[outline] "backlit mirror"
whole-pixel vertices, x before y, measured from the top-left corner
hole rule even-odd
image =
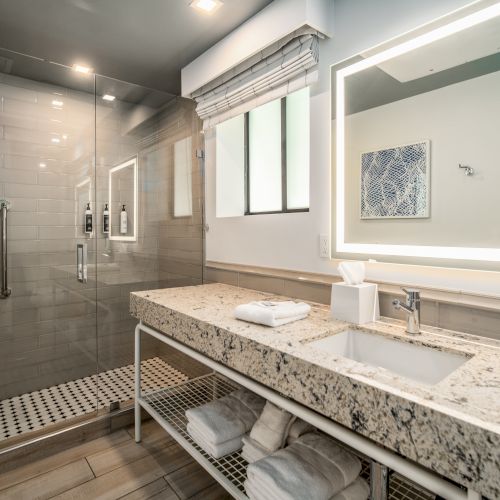
[[[332,68],[332,157],[334,164],[332,207],[332,249],[334,257],[366,259],[370,257],[384,261],[485,269],[500,269],[500,211],[498,207],[500,180],[500,2],[479,2],[476,6],[391,43],[358,55],[350,60]]]
[[[138,171],[137,156],[114,167],[109,170],[109,192],[108,196],[109,218],[109,239],[119,241],[136,241],[137,237],[137,230],[138,176]]]

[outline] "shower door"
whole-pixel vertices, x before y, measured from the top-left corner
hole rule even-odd
[[[0,50],[0,198],[8,206],[6,243],[7,257],[7,285],[11,293],[0,298],[0,449],[18,441],[94,415],[97,409],[96,276],[96,245],[95,230],[85,233],[84,214],[88,203],[91,210],[95,210],[95,76],[80,74],[62,66]],[[77,248],[81,266],[77,276]]]

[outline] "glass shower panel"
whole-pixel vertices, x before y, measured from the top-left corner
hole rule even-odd
[[[127,403],[133,398],[133,360],[135,319],[129,315],[129,295],[132,291],[198,284],[202,282],[202,167],[195,150],[201,147],[201,123],[197,117],[192,102],[161,92],[103,77],[96,76],[97,245],[97,262],[99,385],[99,405],[104,411]],[[185,380],[182,361],[150,337],[142,346],[144,369],[150,372],[147,389]],[[105,212],[109,212],[110,232],[105,232],[104,221]]]
[[[95,211],[94,139],[95,123],[94,76],[76,73],[65,67],[0,49],[0,199],[5,199],[9,207],[7,214],[8,284],[12,291],[10,296],[0,301],[0,448],[9,445],[13,440],[51,430],[77,418],[96,414],[96,374],[97,354],[96,337],[95,232],[84,233],[84,214],[87,204]],[[86,274],[82,272],[81,282],[77,278],[77,247],[79,243],[87,264]]]

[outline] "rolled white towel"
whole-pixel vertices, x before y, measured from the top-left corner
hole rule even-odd
[[[241,449],[242,445],[242,440],[241,436],[229,440],[221,443],[215,444],[208,441],[203,434],[196,427],[196,426],[188,422],[187,427],[187,431],[195,442],[206,452],[215,458],[220,458],[226,455],[231,454]]]
[[[315,431],[315,428],[310,424],[299,418],[296,418],[290,427],[288,434],[286,443],[290,445],[294,442],[301,436],[308,433]]]
[[[207,442],[213,445],[216,445],[242,436],[250,430],[262,411],[266,400],[245,389],[240,389],[220,399],[211,402],[199,407],[187,410],[186,415],[188,422],[194,424]]]
[[[250,438],[267,450],[269,454],[279,449],[284,445],[291,426],[295,418],[292,414],[276,406],[272,403],[267,401],[261,414],[250,431]]]
[[[252,439],[248,434],[242,437],[243,446],[241,455],[248,463],[252,463],[265,457],[271,454],[269,450],[261,445],[257,442]]]
[[[333,497],[332,500],[365,500],[369,497],[370,491],[369,485],[362,478],[358,477],[355,481]]]
[[[317,500],[328,500],[354,481],[362,468],[359,459],[350,453],[326,436],[316,433],[310,433],[302,436],[293,444],[249,465],[247,470],[248,478],[251,487],[258,484],[274,498],[282,500],[300,500],[304,498],[313,498]]]
[[[302,302],[298,303],[291,301],[257,301],[237,306],[234,311],[234,314],[237,319],[273,327],[279,326],[305,318],[309,314],[311,307],[307,304]]]

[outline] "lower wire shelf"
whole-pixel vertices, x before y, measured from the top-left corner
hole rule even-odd
[[[248,464],[238,452],[216,459],[199,447],[186,430],[187,422],[185,415],[186,410],[199,406],[220,398],[240,388],[237,384],[218,374],[213,373],[187,381],[176,386],[149,393],[143,394],[139,401],[140,405],[201,465],[235,498],[242,500],[249,500],[245,493],[244,484]],[[399,474],[394,473],[390,475],[389,490],[389,500],[434,500],[435,495],[415,484]],[[362,461],[362,469],[361,476],[369,482],[370,478],[370,462],[364,457],[360,457]]]

